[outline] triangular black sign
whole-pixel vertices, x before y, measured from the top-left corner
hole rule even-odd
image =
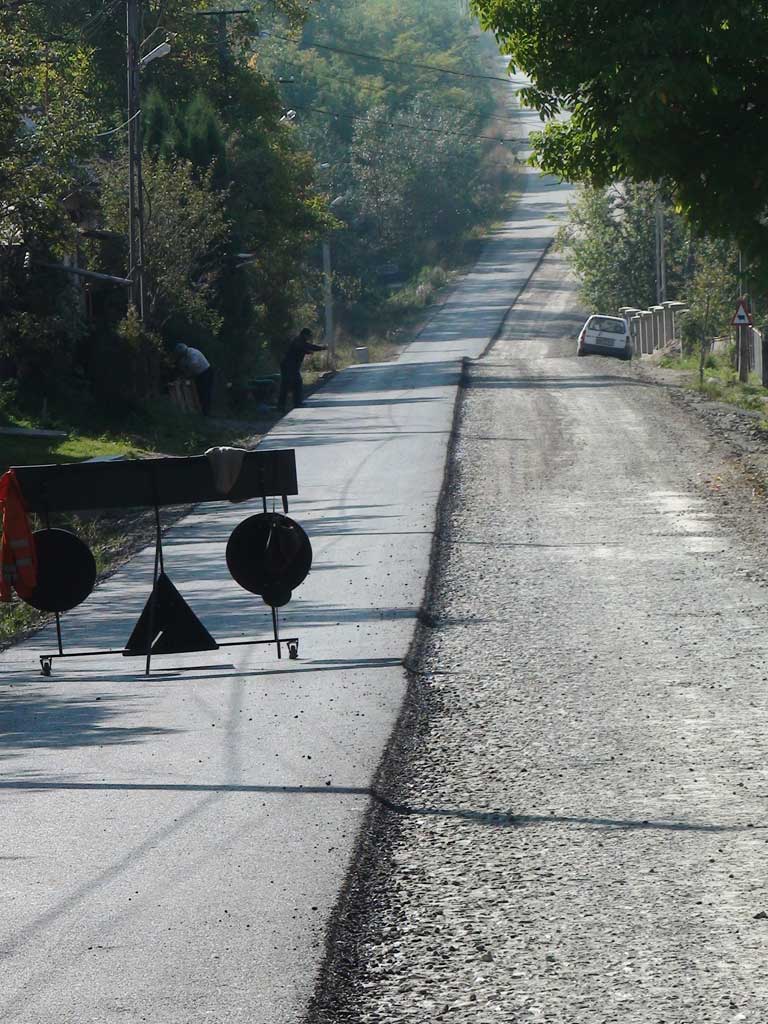
[[[123,651],[123,656],[146,656],[150,642],[152,655],[218,650],[218,645],[166,575],[162,572],[157,579],[153,593],[148,600]],[[154,600],[154,617],[152,610]]]

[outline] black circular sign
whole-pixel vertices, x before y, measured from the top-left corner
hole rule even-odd
[[[300,525],[286,516],[276,513],[262,513],[246,519],[235,528],[227,544],[226,555],[227,566],[232,576],[239,585],[248,591],[262,596],[265,602],[277,608],[289,602],[292,591],[304,581],[312,565],[312,550],[309,538]]]
[[[282,607],[288,604],[292,597],[292,590],[283,584],[270,584],[265,586],[261,595],[265,603],[274,608]]]
[[[96,578],[96,566],[94,558],[88,546],[73,533],[60,529],[43,529],[33,534],[37,559],[37,585],[25,602],[41,611],[62,612],[72,609],[86,599],[93,589]]]

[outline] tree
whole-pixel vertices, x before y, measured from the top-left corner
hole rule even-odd
[[[571,206],[569,220],[559,233],[558,242],[568,254],[571,265],[579,278],[581,298],[590,312],[615,312],[622,306],[646,308],[656,303],[656,258],[655,213],[659,188],[650,184],[630,182],[606,188],[584,188]],[[668,196],[662,196],[665,208],[665,232],[668,297],[687,296],[683,285],[691,244],[690,233],[671,207]]]
[[[9,361],[27,391],[49,397],[72,363],[73,349],[85,330],[78,291],[67,276],[41,269],[36,262],[53,262],[71,252],[76,233],[63,200],[86,185],[82,160],[100,126],[89,97],[90,67],[83,46],[46,45],[26,35],[27,17],[35,10],[29,5],[0,6],[0,354]]]
[[[488,74],[489,43],[472,35],[466,11],[453,0],[361,0],[354,4],[317,0],[295,44],[279,39],[260,41],[252,62],[293,81],[285,87],[286,105],[297,110],[295,134],[326,169],[319,181],[330,199],[344,197],[339,213],[351,228],[335,235],[334,268],[348,279],[341,288],[370,298],[377,281],[373,268],[391,260],[409,271],[442,258],[487,213],[491,190],[488,151],[498,147],[477,144],[473,135],[504,134],[508,129],[496,120],[491,133],[486,126],[496,101],[488,81],[461,76],[465,71]],[[426,63],[460,72],[456,75],[442,75],[418,66]],[[359,54],[381,55],[382,62]],[[504,183],[494,193],[500,199]]]
[[[0,4],[0,347],[28,379],[44,374],[61,381],[84,366],[95,391],[107,394],[108,373],[94,370],[100,358],[107,372],[111,358],[124,378],[123,397],[138,398],[157,384],[145,379],[157,370],[157,346],[183,336],[207,345],[221,366],[244,366],[265,352],[265,329],[276,341],[287,328],[284,306],[297,299],[295,282],[302,281],[304,253],[330,222],[313,187],[312,166],[280,124],[281,102],[274,85],[247,63],[245,49],[257,32],[253,14],[229,19],[226,43],[232,59],[223,62],[216,18],[194,16],[211,8],[204,0],[172,0],[143,4],[142,38],[159,30],[174,34],[170,58],[152,64],[144,77],[147,330],[139,330],[126,309],[124,289],[95,284],[86,303],[81,283],[66,274],[24,268],[24,253],[51,263],[76,258],[82,268],[126,275],[125,30],[124,7],[99,0],[60,0],[55,4]],[[268,11],[297,26],[307,7],[301,0],[275,0]],[[89,220],[86,225],[72,221],[70,196],[88,192]],[[236,252],[257,252],[260,267],[237,267]],[[226,324],[226,345],[217,338]],[[255,15],[263,5],[250,3]]]
[[[351,150],[354,178],[349,197],[360,217],[368,224],[374,247],[387,257],[415,269],[427,258],[442,255],[484,214],[481,166],[477,149],[461,136],[451,134],[445,119],[423,110],[417,103],[401,116],[412,129],[398,131],[382,108],[370,110],[370,117],[355,126]]]
[[[215,335],[222,321],[211,304],[217,276],[223,265],[229,231],[225,208],[225,196],[210,190],[210,171],[199,180],[191,163],[150,158],[145,161],[144,180],[147,195],[146,240],[147,261],[145,279],[147,321],[155,330],[161,330],[173,317],[201,326]],[[120,163],[110,162],[102,165],[102,201],[106,227],[124,237],[127,231],[127,214],[124,198],[124,168]]]
[[[679,206],[699,228],[723,237],[734,237],[761,262],[763,276],[768,275],[768,185],[763,147],[768,125],[768,63],[768,8],[763,0],[704,0],[694,5],[687,0],[472,0],[483,26],[495,33],[503,52],[531,77],[532,85],[523,95],[548,123],[534,140],[535,161],[545,170],[566,179],[603,186],[617,180],[669,181]]]
[[[683,338],[685,347],[690,351],[699,346],[699,375],[702,386],[706,359],[715,339],[729,333],[737,291],[737,268],[738,255],[734,246],[721,240],[703,239],[696,243],[685,294],[690,308],[684,319]]]

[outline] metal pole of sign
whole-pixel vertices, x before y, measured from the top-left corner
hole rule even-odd
[[[271,609],[273,628],[274,641],[277,647],[278,660],[282,658],[281,642],[279,634],[278,617],[278,613],[276,608],[272,605]]]
[[[746,383],[749,377],[752,322],[747,296],[741,296],[731,324],[736,328],[736,346],[738,377],[740,383]]]
[[[154,471],[150,470],[151,482],[154,501],[155,526],[156,530],[156,539],[152,594],[150,600],[150,609],[147,638],[145,675],[150,676],[150,671],[152,649],[155,639],[158,597],[158,580],[160,575],[164,573],[164,563],[162,545],[162,532],[157,485]]]
[[[58,655],[63,655],[63,648],[60,611],[55,611],[55,619],[57,638]],[[44,517],[46,529],[50,531],[51,527],[50,514],[50,510],[46,500]]]

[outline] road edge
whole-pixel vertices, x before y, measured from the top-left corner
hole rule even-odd
[[[435,522],[424,589],[417,616],[417,623],[403,663],[406,678],[405,695],[393,729],[385,746],[371,786],[370,801],[361,825],[345,880],[325,932],[323,958],[317,975],[313,993],[301,1024],[333,1024],[337,1008],[353,1001],[361,965],[360,930],[349,926],[356,920],[367,919],[371,910],[370,879],[383,872],[382,854],[390,843],[399,818],[408,812],[404,789],[404,769],[411,757],[428,709],[423,678],[417,667],[424,631],[432,626],[433,618],[430,612],[441,571],[449,520],[451,487],[455,476],[455,449],[460,433],[468,369],[472,361],[465,357],[461,362],[441,486],[436,504]]]

